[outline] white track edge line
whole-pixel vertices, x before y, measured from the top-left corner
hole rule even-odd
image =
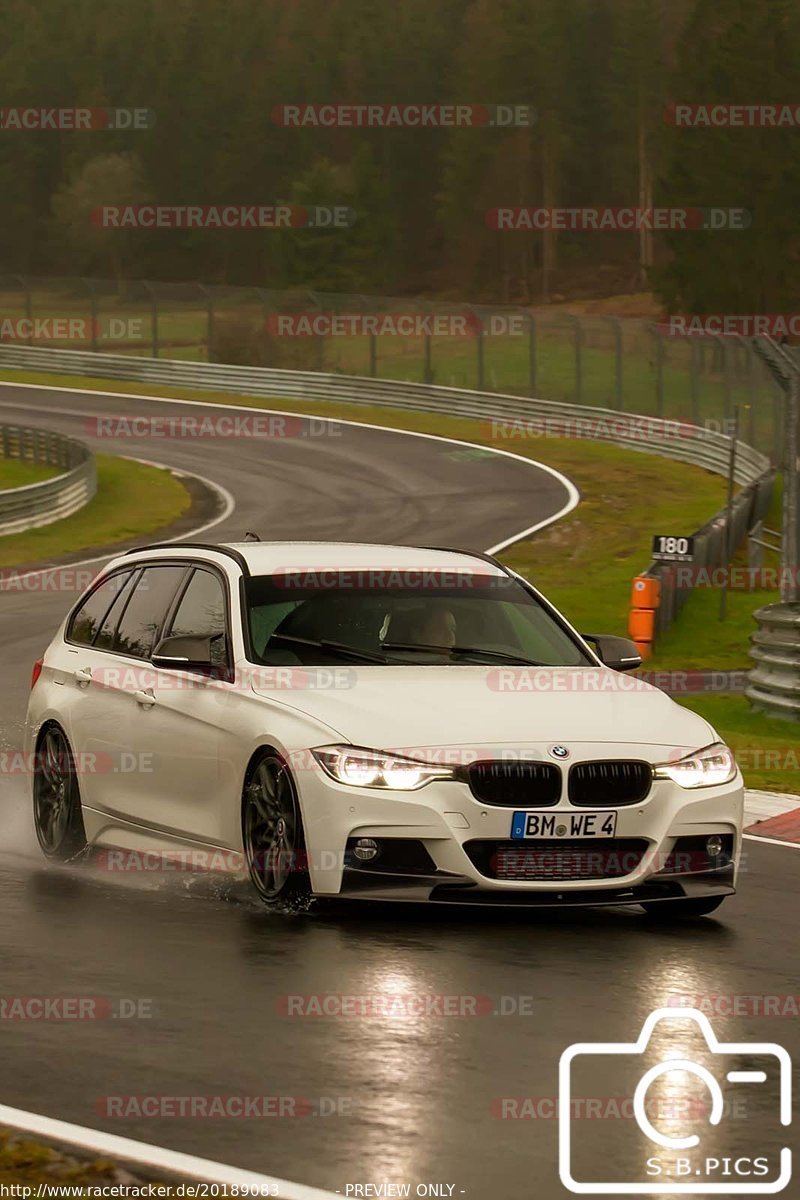
[[[388,433],[440,441],[473,449],[477,447],[485,452],[510,458],[533,466],[557,479],[567,492],[568,501],[558,512],[494,545],[485,552],[495,554],[527,536],[559,520],[577,506],[580,501],[580,492],[568,477],[549,465],[520,454],[476,442],[349,419],[270,408],[261,408],[254,405],[225,403],[86,388],[75,388],[58,385],[35,384],[0,380],[0,387],[51,391],[88,396],[94,395],[112,398],[137,399],[154,402],[244,412],[260,412],[273,415],[292,416],[307,420],[318,420]],[[65,415],[90,416],[94,414],[74,410],[70,413],[62,409]],[[21,407],[18,405],[3,403],[0,407]]]
[[[743,839],[775,846],[780,846],[791,849],[800,850],[800,843],[790,842],[775,838],[768,837],[747,833],[743,833]]]
[[[211,1160],[182,1153],[140,1141],[61,1121],[0,1104],[0,1124],[97,1153],[112,1155],[130,1162],[212,1183],[254,1187],[259,1189],[279,1187],[279,1191],[268,1193],[284,1200],[330,1200],[336,1193],[237,1168]]]
[[[236,502],[231,493],[222,485],[193,471],[171,467],[167,464],[134,456],[117,455],[117,457],[167,471],[179,477],[197,479],[217,494],[223,503],[222,511],[213,520],[186,532],[163,540],[167,544],[198,536],[227,519],[236,510]],[[26,572],[15,577],[15,581],[19,581],[61,570],[108,561],[118,556],[117,551],[85,559],[62,563],[56,563],[47,567]],[[13,571],[13,567],[0,569],[0,580],[2,580],[2,571]],[[0,592],[15,590],[0,585]]]

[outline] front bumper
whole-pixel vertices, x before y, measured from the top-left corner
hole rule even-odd
[[[413,793],[350,787],[335,782],[320,769],[305,770],[298,781],[304,819],[311,884],[316,895],[447,903],[567,907],[578,905],[630,904],[687,897],[722,896],[734,892],[741,855],[744,789],[740,773],[726,786],[689,790],[668,780],[655,780],[646,799],[617,809],[615,842],[632,839],[647,847],[629,872],[604,878],[496,879],[476,867],[468,843],[508,843],[513,813],[520,804],[501,807],[479,803],[465,782],[436,781]],[[355,862],[346,847],[355,838],[412,840],[424,846],[431,870],[393,871]],[[732,837],[733,851],[729,862],[714,869],[661,871],[678,838],[705,836],[715,833]],[[614,746],[614,756],[661,761],[663,747]],[[573,807],[564,796],[546,812],[567,814],[587,811]],[[581,759],[610,757],[607,746],[582,748]],[[536,849],[534,841],[515,841],[519,849]]]

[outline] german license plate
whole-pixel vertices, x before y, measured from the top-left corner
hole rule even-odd
[[[518,811],[513,814],[510,838],[520,840],[546,838],[556,839],[613,838],[616,832],[617,813],[613,811],[591,812],[546,812]]]

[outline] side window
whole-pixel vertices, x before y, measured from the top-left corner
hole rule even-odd
[[[117,624],[130,596],[138,574],[137,570],[126,577],[125,583],[118,591],[117,595],[103,621],[99,631],[96,636],[94,643],[95,648],[105,650],[111,650]]]
[[[172,636],[212,637],[212,662],[216,665],[224,665],[227,661],[225,592],[220,579],[212,572],[198,568],[193,574],[176,610],[167,633]]]
[[[144,569],[131,595],[123,613],[114,637],[112,649],[116,652],[146,659],[150,658],[156,635],[161,626],[170,603],[185,574],[185,566],[153,566]]]
[[[67,640],[86,646],[92,645],[110,610],[123,591],[127,594],[129,584],[134,577],[135,571],[123,571],[113,575],[91,592],[73,616],[67,631]]]

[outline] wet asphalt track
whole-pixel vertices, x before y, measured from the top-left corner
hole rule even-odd
[[[242,884],[224,878],[112,876],[92,868],[45,869],[37,853],[21,781],[1,780],[4,839],[0,851],[0,996],[90,996],[150,1003],[152,1016],[75,1021],[0,1021],[0,1102],[342,1192],[361,1183],[441,1184],[479,1200],[567,1196],[557,1175],[557,1125],[546,1102],[557,1094],[559,1053],[573,1041],[633,1041],[647,1013],[673,996],[794,995],[798,989],[798,851],[749,842],[741,890],[713,918],[688,927],[652,928],[634,911],[515,915],[338,906],[312,919],[267,916]],[[231,539],[254,527],[265,537],[338,537],[485,548],[561,508],[567,498],[557,481],[511,459],[467,457],[455,446],[344,426],[339,436],[271,442],[126,441],[113,448],[209,476],[234,494],[238,510],[209,537]],[[18,747],[30,669],[71,599],[61,596],[0,594],[0,750]],[[388,993],[451,997],[478,1016],[377,1017],[287,1016],[287,995]],[[283,1096],[283,1118],[110,1117],[102,1097]],[[0,420],[40,424],[85,437],[84,419],[63,410],[165,413],[162,405],[2,387]],[[707,1141],[709,1153],[765,1154],[798,1140],[778,1126],[774,1104],[760,1094],[728,1116]],[[629,1170],[633,1121],[609,1118],[579,1124],[581,1152],[623,1179]],[[800,1017],[716,1018],[717,1035],[731,1041],[777,1041],[800,1056]],[[605,1068],[585,1078],[582,1095],[609,1099],[622,1094]],[[504,1098],[538,1097],[537,1119],[500,1119]]]

